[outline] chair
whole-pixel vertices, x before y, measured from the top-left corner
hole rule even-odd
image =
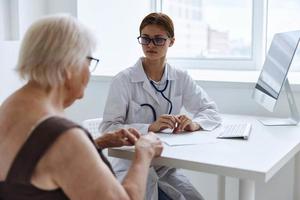
[[[83,127],[87,129],[91,134],[93,138],[94,139],[95,139],[101,136],[102,134],[101,132],[100,134],[99,127],[100,123],[102,122],[103,118],[96,118],[92,119],[88,119],[83,121],[82,123]],[[105,149],[102,151],[103,153],[107,158],[111,163],[111,159],[108,155],[108,153],[107,149]]]
[[[83,121],[82,123],[83,127],[87,129],[91,134],[93,138],[94,139],[95,139],[102,135],[101,134],[99,130],[99,126],[102,121],[102,118],[96,118],[92,119],[88,119]]]

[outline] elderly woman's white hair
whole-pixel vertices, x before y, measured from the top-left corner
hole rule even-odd
[[[75,69],[82,66],[86,59],[91,53],[94,50],[96,42],[94,37],[85,26],[80,23],[74,18],[68,15],[54,15],[45,17],[33,23],[26,33],[21,46],[17,68],[17,70],[21,78],[39,83],[43,87],[49,88],[63,84],[65,79],[66,71],[73,67]]]

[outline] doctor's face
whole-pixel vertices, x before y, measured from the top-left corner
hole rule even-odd
[[[142,44],[142,48],[146,58],[149,59],[153,60],[160,59],[164,59],[166,56],[168,48],[172,46],[174,42],[175,38],[169,38],[169,37],[166,30],[161,26],[157,25],[148,25],[143,28],[141,32],[141,36],[139,39],[140,43]]]

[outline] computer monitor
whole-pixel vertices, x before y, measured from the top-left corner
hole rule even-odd
[[[291,112],[291,117],[282,119],[261,119],[260,121],[265,125],[297,125],[300,119],[297,107],[287,78],[288,72],[292,62],[298,46],[300,38],[300,31],[293,31],[289,32],[278,33],[274,35],[273,39],[266,57],[261,73],[257,82],[252,96],[254,100],[271,112],[273,112],[277,102],[280,94],[284,87],[286,92],[289,105],[289,108]]]

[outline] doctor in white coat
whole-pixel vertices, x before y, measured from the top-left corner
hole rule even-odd
[[[103,116],[103,121],[100,126],[100,132],[112,131],[121,128],[134,127],[144,134],[150,131],[159,132],[167,128],[172,129],[175,134],[184,131],[213,130],[221,123],[221,119],[217,111],[216,104],[211,100],[203,89],[193,81],[191,77],[185,72],[179,69],[174,68],[166,62],[166,56],[168,48],[174,44],[174,27],[172,21],[167,15],[160,13],[151,13],[144,18],[140,26],[140,35],[137,39],[142,46],[145,57],[139,58],[135,65],[119,73],[112,81]],[[155,166],[151,168],[148,178],[147,191],[145,199],[150,200],[162,199],[193,200],[204,199],[191,184],[186,177],[182,175],[178,169],[161,166]],[[130,161],[119,159],[113,159],[112,164],[117,176],[120,180],[124,177],[129,166]],[[192,114],[192,118],[179,113],[183,107]]]

